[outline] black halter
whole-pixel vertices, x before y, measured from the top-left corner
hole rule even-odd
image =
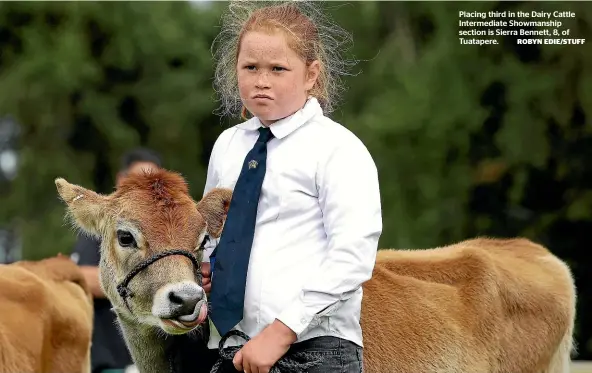
[[[140,272],[155,262],[165,257],[172,255],[181,255],[190,259],[193,265],[196,277],[200,286],[202,285],[201,264],[193,253],[185,250],[176,249],[158,253],[146,259],[135,266],[117,286],[117,291],[123,300],[130,313],[132,312],[126,299],[133,297],[134,294],[128,287],[129,282]]]

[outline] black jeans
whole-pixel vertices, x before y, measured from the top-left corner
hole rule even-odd
[[[321,363],[307,370],[307,373],[363,373],[363,349],[350,341],[334,337],[317,337],[302,342],[296,343],[289,350],[286,355],[287,356],[294,352],[311,352],[315,356],[320,358]],[[219,356],[217,350],[209,350],[207,357],[203,358],[204,365],[204,369],[203,373],[209,373]],[[221,368],[219,373],[232,373],[236,372],[233,366],[232,362],[225,362]]]

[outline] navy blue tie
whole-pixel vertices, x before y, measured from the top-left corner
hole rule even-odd
[[[212,269],[212,286],[210,295],[211,313],[211,319],[219,333],[223,336],[240,322],[243,316],[245,288],[249,259],[254,236],[256,218],[262,183],[266,172],[267,143],[273,136],[269,128],[263,127],[259,129],[260,134],[254,146],[245,157],[240,175],[235,186],[219,244],[210,257]]]

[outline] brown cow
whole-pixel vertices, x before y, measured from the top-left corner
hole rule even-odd
[[[365,345],[365,371],[369,373],[568,373],[575,313],[575,292],[573,279],[567,266],[543,247],[525,239],[474,239],[446,247],[428,250],[380,250],[373,277],[364,286],[362,322]],[[103,261],[101,265],[102,286],[115,308],[133,358],[142,373],[167,371],[163,333],[182,335],[198,328],[208,309],[204,306],[207,296],[198,288],[191,259],[178,254],[167,256],[143,268],[142,263],[175,248],[185,253],[194,252],[201,260],[199,247],[206,232],[217,238],[221,232],[231,195],[231,190],[214,189],[197,204],[191,199],[186,183],[180,175],[162,170],[156,172],[130,176],[112,195],[102,195],[60,179],[56,180],[57,189],[76,225],[89,233],[102,237]],[[139,264],[143,269],[125,287],[116,288]],[[184,360],[199,360],[199,355]]]
[[[403,372],[417,372],[452,373],[458,372],[487,373],[569,373],[575,312],[575,287],[569,268],[545,248],[525,239],[493,239],[482,238],[464,241],[454,245],[428,250],[380,250],[372,279],[365,284],[361,318],[365,345],[366,371],[372,373]]]
[[[7,265],[0,265],[0,373],[90,373],[90,349],[93,311],[91,294],[81,273],[76,265],[67,257],[60,256],[37,261],[22,261]]]

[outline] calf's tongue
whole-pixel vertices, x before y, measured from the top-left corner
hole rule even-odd
[[[204,302],[200,308],[200,311],[198,317],[198,324],[200,324],[204,322],[207,316],[207,314],[208,308],[206,303]]]
[[[182,323],[187,326],[200,324],[206,319],[207,315],[207,305],[205,301],[203,304],[190,315],[185,315],[178,318],[178,320]]]

